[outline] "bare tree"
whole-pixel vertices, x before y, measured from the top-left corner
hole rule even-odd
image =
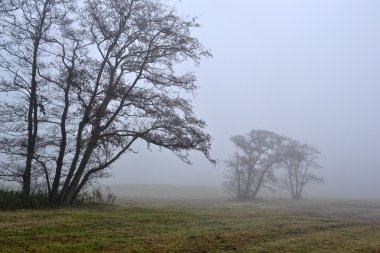
[[[55,29],[55,36],[47,39],[46,43],[44,63],[37,62],[37,77],[43,85],[39,86],[37,100],[41,114],[37,121],[38,131],[32,156],[35,166],[35,171],[40,171],[40,180],[46,185],[50,201],[68,204],[75,200],[82,188],[92,179],[105,176],[110,165],[131,149],[132,145],[138,140],[168,149],[184,161],[190,163],[188,151],[195,150],[200,151],[212,162],[209,153],[211,146],[211,137],[203,131],[205,123],[193,114],[191,103],[186,94],[191,94],[198,88],[195,84],[196,78],[193,73],[176,74],[175,64],[191,60],[198,65],[200,59],[211,55],[190,32],[198,26],[195,19],[186,20],[178,16],[174,10],[156,0],[117,0],[109,1],[93,0],[84,2],[82,7],[73,8],[66,21],[57,23],[59,28]],[[21,110],[22,106],[12,100],[1,108],[4,113],[11,108]],[[16,153],[17,147],[11,147],[10,153]],[[26,156],[31,155],[27,148]],[[19,118],[14,121],[23,122]]]
[[[264,130],[253,130],[246,135],[236,135],[231,138],[237,149],[237,150],[232,159],[228,160],[227,165],[230,169],[227,175],[227,180],[225,183],[226,190],[233,194],[239,199],[254,199],[262,188],[270,188],[270,183],[277,183],[277,178],[275,174],[275,170],[282,160],[283,148],[288,139],[275,133]]]
[[[2,124],[2,146],[1,151],[6,154],[11,156],[12,166],[4,166],[7,173],[0,173],[4,176],[13,178],[22,177],[23,193],[28,196],[30,194],[33,160],[36,147],[38,132],[38,124],[39,112],[44,112],[42,102],[43,98],[39,93],[39,87],[42,83],[38,76],[38,69],[43,67],[43,51],[54,27],[65,18],[70,1],[56,0],[5,0],[0,3],[0,30],[2,37],[0,40],[0,66],[5,73],[4,77],[1,81],[0,91],[5,92],[12,95],[14,100],[10,103],[3,103],[1,108]]]
[[[317,162],[318,157],[320,153],[316,148],[307,144],[302,144],[297,141],[292,141],[287,144],[284,153],[284,158],[282,163],[286,171],[286,175],[282,180],[285,185],[288,189],[293,199],[297,200],[302,198],[303,193],[305,185],[312,183],[319,183],[323,182],[323,178],[315,176],[312,172],[313,169],[320,168],[320,166]]]

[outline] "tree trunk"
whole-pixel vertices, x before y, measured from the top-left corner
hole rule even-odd
[[[24,173],[23,174],[23,194],[26,196],[30,196],[31,188],[31,179],[32,163],[35,151],[35,148],[38,130],[38,110],[37,87],[37,59],[40,45],[43,34],[43,28],[45,24],[46,15],[48,10],[48,5],[50,5],[50,0],[46,0],[40,18],[37,29],[34,34],[33,49],[33,54],[31,78],[31,82],[28,113],[28,137],[27,152],[27,156]]]
[[[37,109],[38,111],[37,102],[37,83],[36,79],[37,71],[37,57],[39,42],[37,38],[34,45],[32,72],[31,89],[29,101],[28,116],[28,132],[27,155],[25,169],[23,175],[23,194],[26,196],[30,196],[31,188],[31,179],[32,163],[35,151],[36,138],[38,130]]]
[[[61,139],[59,155],[57,161],[56,171],[51,193],[49,197],[49,200],[51,203],[56,201],[57,199],[59,185],[61,178],[62,169],[65,152],[67,144],[67,135],[66,124],[67,116],[69,108],[69,93],[71,85],[72,80],[71,79],[72,74],[72,69],[70,69],[69,74],[67,81],[67,86],[64,91],[65,91],[64,111],[63,112],[61,118],[60,126],[61,132]]]

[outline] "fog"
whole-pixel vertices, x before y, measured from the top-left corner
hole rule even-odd
[[[234,150],[229,139],[231,135],[246,133],[252,129],[266,129],[316,146],[321,151],[320,164],[324,167],[316,173],[324,177],[325,183],[305,189],[310,195],[353,198],[378,198],[380,191],[380,157],[379,153],[380,141],[380,70],[380,17],[378,13],[380,1],[358,1],[336,0],[307,1],[241,0],[237,1],[183,0],[170,2],[182,15],[197,16],[201,26],[195,33],[204,45],[212,50],[213,58],[202,60],[201,65],[194,69],[198,77],[199,92],[194,99],[195,112],[209,124],[207,130],[213,137],[213,156],[218,162],[215,167],[199,154],[192,154],[193,166],[186,165],[171,153],[154,148],[147,152],[143,143],[134,147],[139,154],[127,154],[113,166],[111,177],[104,182],[107,184],[167,184],[220,186],[224,179],[225,166],[223,162]]]
[[[324,178],[325,183],[305,188],[309,196],[352,198],[380,198],[380,116],[380,29],[379,0],[325,0],[313,1],[291,0],[237,0],[233,1],[219,0],[166,0],[184,16],[197,17],[201,27],[193,32],[204,45],[212,51],[213,57],[202,60],[200,66],[184,65],[178,67],[179,71],[192,70],[197,74],[199,90],[193,100],[196,115],[208,122],[207,132],[213,136],[212,158],[218,162],[215,167],[199,153],[191,153],[192,165],[187,165],[170,152],[153,147],[148,151],[144,142],[137,143],[133,148],[137,153],[127,153],[112,166],[110,177],[102,181],[107,185],[134,184],[154,184],[198,186],[221,186],[226,168],[224,162],[235,149],[229,138],[233,135],[246,133],[253,129],[266,129],[315,146],[321,151],[319,163],[324,167],[315,172]]]

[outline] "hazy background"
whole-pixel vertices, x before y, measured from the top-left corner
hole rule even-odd
[[[105,180],[105,184],[168,184],[221,186],[225,167],[223,162],[234,149],[228,138],[234,134],[246,133],[252,129],[267,129],[316,146],[321,152],[320,164],[324,167],[318,173],[325,178],[325,184],[307,188],[310,195],[323,195],[331,197],[380,198],[380,114],[380,1],[352,0],[320,0],[316,1],[292,0],[237,0],[233,1],[211,0],[167,1],[176,7],[181,14],[198,17],[202,27],[195,33],[207,48],[211,49],[214,57],[202,61],[200,67],[194,69],[198,77],[199,90],[194,102],[196,114],[208,123],[207,131],[214,137],[212,157],[220,161],[215,168],[197,153],[192,154],[193,166],[187,166],[171,153],[152,148],[152,152],[146,151],[144,143],[134,146],[139,154],[128,154],[115,164],[111,178]]]

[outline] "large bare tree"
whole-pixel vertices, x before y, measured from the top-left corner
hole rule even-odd
[[[277,178],[275,174],[275,170],[282,161],[283,148],[289,139],[272,132],[264,130],[253,130],[245,135],[237,135],[232,137],[231,140],[233,142],[237,149],[232,159],[226,162],[229,169],[227,175],[226,174],[227,179],[225,183],[226,190],[233,194],[239,199],[252,199],[256,198],[261,188],[270,187],[270,183],[277,182]]]
[[[71,4],[61,22],[49,19],[54,36],[45,36],[43,52],[44,58],[36,62],[37,93],[33,106],[35,128],[34,149],[25,148],[21,145],[12,145],[1,151],[9,157],[18,156],[20,161],[26,161],[32,156],[31,172],[35,172],[36,182],[45,185],[51,202],[55,202],[68,204],[75,200],[82,188],[91,180],[106,175],[108,167],[125,153],[131,150],[132,145],[138,140],[169,149],[184,161],[189,162],[189,151],[194,150],[200,151],[212,162],[209,155],[211,144],[210,136],[204,132],[205,122],[194,116],[189,96],[197,89],[195,76],[192,72],[177,74],[176,64],[191,60],[197,64],[202,57],[211,55],[192,34],[192,29],[198,27],[196,20],[179,17],[174,10],[159,1],[153,0],[92,0],[82,2],[74,8]],[[18,140],[28,139],[25,130],[24,105],[13,99],[2,105],[2,114],[9,115],[9,110],[19,112],[19,116],[14,118],[15,123],[10,123],[1,138],[3,142],[14,143]],[[3,43],[1,62],[5,70],[3,87],[17,84],[17,80],[9,76],[17,76],[7,65],[7,58],[3,55],[9,51],[7,43]],[[6,159],[1,168],[4,174],[17,175],[20,168],[20,163],[12,169]],[[31,102],[29,91],[15,89],[16,94]],[[29,72],[33,71],[32,67],[26,66]],[[17,139],[12,132],[17,130]],[[2,8],[7,13],[13,11]],[[16,125],[22,129],[16,129]]]
[[[286,145],[282,165],[286,169],[286,173],[282,181],[284,183],[292,197],[292,198],[297,200],[301,199],[304,191],[305,185],[312,183],[319,183],[323,182],[323,179],[313,174],[313,170],[321,167],[317,162],[318,157],[320,153],[316,148],[310,145],[306,144],[302,144],[297,141],[292,141]]]

